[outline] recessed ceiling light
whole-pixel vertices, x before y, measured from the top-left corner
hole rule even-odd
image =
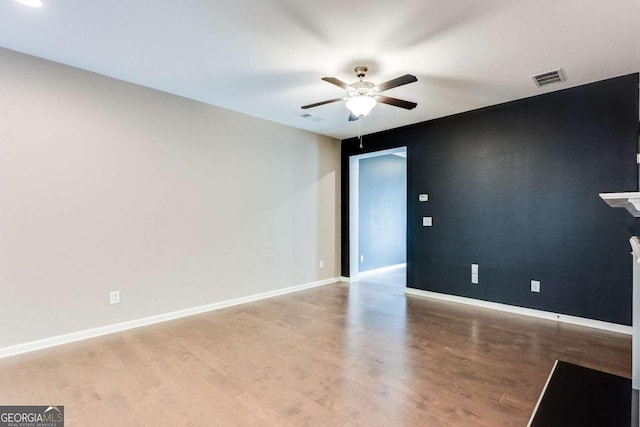
[[[43,5],[41,0],[15,0],[18,2],[24,5],[35,8],[39,8]]]

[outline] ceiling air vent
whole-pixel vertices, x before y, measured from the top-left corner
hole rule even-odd
[[[307,120],[317,122],[322,121],[325,119],[322,117],[313,115],[308,113],[305,113],[299,116],[302,118],[307,119]]]
[[[565,81],[565,78],[561,68],[556,70],[550,71],[532,76],[532,78],[538,87],[546,86],[546,85],[554,83],[559,82]]]

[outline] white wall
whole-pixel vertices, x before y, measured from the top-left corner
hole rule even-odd
[[[339,141],[0,48],[0,326],[0,348],[49,337],[339,276],[339,228],[340,148]],[[109,290],[121,290],[121,305],[108,305]],[[319,259],[325,260],[325,269],[318,269]]]

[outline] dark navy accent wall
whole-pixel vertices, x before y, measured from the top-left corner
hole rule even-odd
[[[359,160],[359,253],[364,256],[358,271],[365,271],[398,264],[406,263],[406,198],[407,192],[406,179],[406,158],[391,154],[367,158]]]
[[[628,240],[637,224],[625,210],[609,208],[597,195],[601,192],[637,191],[637,167],[635,157],[638,135],[638,73],[486,108],[364,137],[364,151],[355,140],[343,140],[343,176],[348,176],[348,155],[407,145],[408,159],[407,283],[409,287],[624,324],[631,325],[631,287],[632,267]],[[348,217],[348,185],[342,187],[343,231],[342,235],[343,275],[349,276]],[[479,263],[479,286],[470,283],[471,263]],[[530,293],[531,279],[541,280],[541,293]],[[421,227],[421,216],[433,216],[433,228]],[[429,193],[429,202],[418,202],[418,193]]]

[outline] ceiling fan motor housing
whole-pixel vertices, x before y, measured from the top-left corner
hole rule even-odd
[[[374,97],[377,93],[374,88],[374,84],[370,82],[359,81],[351,84],[352,90],[349,90],[349,97],[358,96],[369,96]]]

